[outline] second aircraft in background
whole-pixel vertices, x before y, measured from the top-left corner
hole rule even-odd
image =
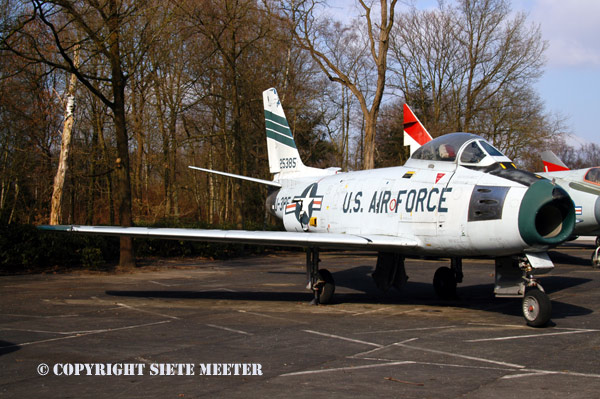
[[[600,267],[600,261],[599,257],[600,247],[600,167],[595,167],[570,170],[552,151],[545,151],[541,153],[545,171],[541,175],[551,180],[565,189],[569,194],[575,204],[576,224],[573,233],[576,236],[582,236],[591,235],[596,236],[596,249],[592,255],[592,265],[595,267]]]

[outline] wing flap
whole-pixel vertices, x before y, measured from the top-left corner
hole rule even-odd
[[[328,248],[335,249],[386,250],[398,251],[403,248],[414,248],[419,245],[418,241],[411,237],[401,237],[378,235],[365,235],[272,231],[221,230],[169,228],[128,227],[108,226],[96,226],[65,225],[61,226],[39,226],[40,230],[69,232],[95,235],[126,236],[141,238],[152,238],[180,240],[267,245]]]

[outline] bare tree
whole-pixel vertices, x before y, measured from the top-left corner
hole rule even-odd
[[[542,72],[543,54],[547,45],[542,39],[538,25],[528,25],[525,14],[512,14],[507,0],[460,0],[453,7],[441,2],[437,9],[420,11],[413,9],[403,15],[393,34],[392,48],[393,70],[393,85],[402,92],[404,98],[416,111],[420,118],[434,136],[452,131],[470,131],[483,135],[509,155],[518,158],[529,150],[536,141],[548,141],[557,131],[556,126],[551,126],[551,118],[544,113],[543,104],[533,89],[533,84]]]
[[[58,134],[62,120],[56,109],[60,106],[56,92],[61,90],[62,80],[46,66],[41,64],[29,65],[18,57],[8,54],[3,56],[0,67],[0,223],[38,223],[47,218],[48,200],[51,194],[52,166],[50,162],[53,149],[60,138]]]
[[[294,21],[295,25],[293,31],[296,42],[300,47],[309,52],[314,60],[331,81],[337,82],[349,89],[359,102],[365,122],[363,169],[370,169],[374,167],[376,124],[383,97],[386,82],[387,62],[390,34],[394,24],[395,8],[397,0],[393,0],[388,4],[387,0],[378,1],[379,13],[379,19],[375,20],[371,13],[375,10],[374,2],[368,3],[364,0],[358,0],[361,9],[364,14],[359,21],[365,24],[366,52],[370,61],[370,66],[376,71],[374,87],[362,88],[353,73],[352,69],[358,62],[347,65],[340,64],[340,47],[335,45],[340,31],[328,31],[327,27],[331,26],[331,21],[318,20],[316,15],[319,1],[315,0],[291,0],[284,6],[284,11],[290,21]],[[370,98],[367,90],[373,90]]]
[[[579,169],[600,166],[600,146],[595,143],[589,143],[579,146],[572,146],[567,143],[568,137],[565,137],[565,140],[558,145],[550,147],[563,162],[571,169]]]
[[[391,87],[402,95],[405,102],[411,106],[430,132],[435,136],[455,129],[454,119],[455,111],[459,107],[460,88],[464,69],[460,54],[460,44],[456,39],[456,13],[447,7],[436,10],[418,10],[414,8],[399,15],[399,20],[392,33],[391,48]]]
[[[146,2],[131,2],[124,0],[109,0],[101,3],[91,0],[74,2],[67,0],[44,1],[40,0],[32,0],[28,5],[25,1],[21,6],[22,12],[10,33],[2,36],[2,49],[13,53],[31,62],[42,62],[75,75],[79,81],[111,110],[113,115],[118,157],[115,163],[115,171],[117,183],[119,217],[121,226],[133,226],[129,152],[126,116],[126,88],[128,76],[125,70],[125,48],[123,38],[131,21],[144,6]],[[135,258],[131,238],[121,238],[120,267],[131,267],[135,265]],[[108,76],[94,74],[85,68],[89,58],[102,59],[110,66]],[[72,50],[76,46],[80,46],[87,59],[82,58],[81,66],[77,66],[71,54]],[[136,49],[140,54],[144,54],[144,49]],[[143,29],[138,35],[145,35]],[[75,41],[73,37],[82,37]],[[137,43],[146,43],[139,39]],[[19,44],[26,43],[26,47]]]
[[[461,45],[462,51],[460,57],[465,60],[465,74],[463,80],[462,113],[458,130],[469,130],[475,114],[486,107],[489,100],[500,94],[508,87],[516,87],[530,84],[541,75],[544,61],[543,54],[548,45],[542,40],[539,26],[527,26],[525,13],[518,13],[514,18],[510,18],[510,6],[506,0],[460,0],[458,10],[458,22],[459,29],[455,38]]]
[[[245,114],[260,95],[256,85],[260,80],[258,72],[267,69],[258,62],[263,52],[262,47],[269,48],[272,44],[270,38],[276,26],[272,26],[269,15],[264,11],[256,0],[229,0],[223,1],[209,0],[199,5],[192,1],[180,3],[181,12],[186,18],[191,31],[203,38],[202,42],[211,50],[205,56],[204,61],[210,63],[210,81],[205,84],[208,99],[206,101],[210,106],[216,117],[215,123],[214,142],[219,141],[223,150],[219,157],[221,161],[225,161],[224,169],[239,174],[246,174],[248,166],[254,158],[245,156],[253,145],[252,138],[244,128],[250,124]],[[239,205],[240,198],[247,197],[249,192],[247,186],[237,180],[226,179],[221,187],[223,191],[220,196],[223,200],[226,215],[231,214],[231,219],[239,226],[243,226],[245,219],[245,207]]]
[[[74,121],[75,91],[77,78],[75,74],[70,74],[65,97],[65,110],[58,168],[54,179],[50,218],[50,225],[58,225],[60,221],[62,206],[63,190],[65,181],[72,138],[72,132]],[[76,46],[74,57],[74,67],[79,68],[79,56],[77,47]]]

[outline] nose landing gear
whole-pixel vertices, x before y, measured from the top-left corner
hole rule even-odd
[[[541,288],[541,286],[527,289],[522,302],[522,311],[528,325],[534,327],[540,327],[546,324],[549,320],[551,316],[551,303],[549,298]]]
[[[496,281],[494,292],[496,297],[515,298],[522,298],[522,312],[527,324],[533,327],[541,327],[547,324],[550,319],[552,310],[550,299],[534,276],[536,274],[546,273],[551,270],[553,266],[551,261],[546,254],[528,254],[524,257],[515,258],[513,257],[496,258],[496,271],[495,275]]]

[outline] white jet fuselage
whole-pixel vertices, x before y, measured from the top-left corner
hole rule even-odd
[[[282,220],[287,231],[352,234],[357,235],[381,235],[400,238],[407,237],[418,240],[418,244],[410,251],[415,255],[474,256],[504,256],[530,250],[539,251],[548,247],[548,242],[526,242],[522,235],[519,220],[527,210],[522,207],[525,195],[530,187],[524,184],[475,169],[458,165],[454,162],[436,162],[410,159],[404,166],[371,170],[341,173],[316,178],[290,179],[280,181],[282,188],[268,205],[270,211]],[[550,184],[547,180],[540,179],[537,183]]]

